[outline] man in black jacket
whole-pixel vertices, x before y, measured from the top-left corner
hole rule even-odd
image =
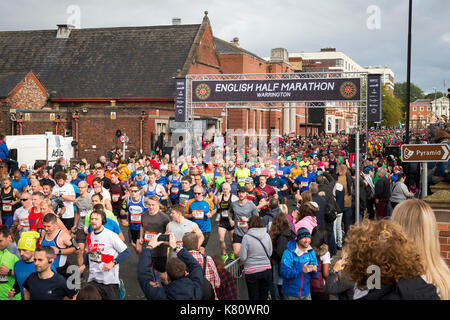
[[[387,213],[390,199],[391,198],[390,185],[389,179],[386,177],[386,173],[387,173],[385,168],[379,168],[377,172],[378,177],[381,178],[377,182],[375,186],[375,201],[377,221],[387,217]]]
[[[168,284],[161,287],[157,284],[153,273],[152,264],[152,250],[164,242],[157,240],[160,234],[158,234],[149,241],[148,247],[143,249],[138,265],[138,279],[141,287],[145,295],[148,300],[201,300],[203,295],[202,289],[203,287],[203,274],[201,266],[191,254],[184,248],[177,247],[176,240],[173,234],[170,234],[169,245],[172,250],[177,254],[177,258],[169,258],[167,261],[166,270],[168,278]]]

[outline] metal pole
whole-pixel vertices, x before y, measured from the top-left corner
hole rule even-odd
[[[360,197],[359,199],[360,191],[360,183],[359,185],[360,177],[360,146],[359,142],[360,140],[359,131],[357,131],[356,134],[356,144],[355,148],[356,164],[356,204],[355,212],[356,216],[356,222],[357,226],[359,226],[360,214]]]
[[[407,97],[406,102],[406,131],[405,144],[409,144],[409,132],[410,128],[409,124],[410,116],[410,82],[411,60],[411,33],[412,11],[412,0],[409,0],[409,9],[408,30],[408,40],[407,61],[407,80],[406,93]]]
[[[428,180],[427,173],[427,162],[423,162],[421,163],[422,165],[422,197],[421,197],[422,199],[428,196],[427,192],[428,191],[427,188],[428,188],[427,184]]]
[[[123,145],[123,152],[122,159],[125,160],[125,154],[126,146],[126,142],[124,142]],[[125,140],[127,138],[125,135]]]

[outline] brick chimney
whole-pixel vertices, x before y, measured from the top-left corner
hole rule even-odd
[[[71,30],[75,28],[75,26],[74,25],[66,24],[58,24],[57,26],[58,28],[56,38],[61,39],[65,39],[69,38],[69,37]]]

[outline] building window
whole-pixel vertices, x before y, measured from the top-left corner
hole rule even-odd
[[[336,67],[342,67],[344,66],[344,62],[343,59],[336,59]]]
[[[417,116],[416,115],[412,115],[412,119],[415,120],[417,119]]]
[[[417,111],[417,108],[415,107],[413,107],[413,111]]]
[[[161,132],[165,132],[163,133],[167,134],[167,122],[160,121],[156,121],[156,133],[158,136]]]
[[[420,111],[424,111],[424,107],[420,107]]]
[[[427,107],[427,111],[431,111],[431,107]]]
[[[333,130],[333,120],[332,116],[328,116],[327,119],[327,132],[332,132]]]
[[[335,122],[335,132],[338,132],[340,130],[339,125],[339,119],[336,119]]]

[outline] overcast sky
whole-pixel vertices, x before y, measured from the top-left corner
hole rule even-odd
[[[362,66],[373,65],[387,65],[395,72],[395,82],[406,82],[407,58],[408,0],[207,0],[69,0],[17,0],[13,1],[1,1],[0,8],[2,15],[0,22],[0,31],[56,29],[56,24],[68,23],[78,14],[70,10],[74,4],[79,10],[79,23],[82,28],[157,25],[169,25],[174,17],[182,18],[182,24],[200,24],[206,9],[212,25],[214,36],[229,41],[238,36],[241,47],[263,57],[270,56],[270,48],[284,47],[290,52],[305,52],[318,51],[324,47],[334,47],[339,51],[343,51]],[[434,88],[443,92],[444,80],[450,88],[450,0],[413,0],[412,53],[411,81],[418,86],[426,93],[434,92]]]

